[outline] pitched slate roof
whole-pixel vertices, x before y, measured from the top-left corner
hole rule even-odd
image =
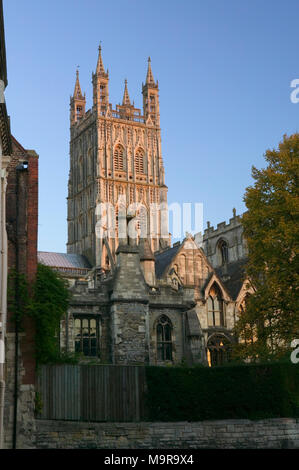
[[[227,264],[226,266],[222,266],[214,269],[217,275],[218,275],[225,287],[231,296],[235,300],[239,293],[245,279],[246,279],[245,270],[245,266],[247,262],[247,259],[243,259]]]
[[[179,244],[175,245],[171,248],[166,249],[165,251],[161,252],[155,254],[155,261],[156,259],[155,268],[156,276],[157,278],[161,278],[166,269],[170,264],[176,255],[179,250],[181,246],[181,244],[177,243]]]
[[[59,268],[82,269],[90,269],[91,266],[87,259],[83,256],[78,254],[71,254],[51,252],[47,252],[39,251],[38,254],[38,262],[51,267]]]

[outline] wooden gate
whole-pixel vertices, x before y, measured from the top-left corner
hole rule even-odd
[[[86,365],[43,365],[38,376],[37,388],[41,401],[41,411],[37,418],[45,419],[107,422],[134,422],[143,420],[145,416],[145,370],[143,366]]]

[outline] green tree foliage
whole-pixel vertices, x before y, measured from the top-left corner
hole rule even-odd
[[[254,294],[250,296],[247,302],[246,311],[241,315],[236,327],[236,333],[241,340],[235,351],[235,355],[240,358],[260,359],[278,358],[289,353],[291,340],[299,337],[298,273],[298,246],[299,238],[298,230],[299,200],[298,196],[299,156],[299,133],[289,136],[285,136],[277,149],[267,150],[265,154],[267,165],[265,169],[259,170],[253,167],[252,176],[255,181],[254,185],[247,188],[244,198],[248,210],[242,217],[245,237],[248,245],[249,259],[247,267],[247,274],[254,289]]]
[[[30,306],[30,315],[34,318],[36,334],[35,333],[36,356],[38,364],[53,362],[57,362],[61,359],[59,349],[58,335],[60,322],[68,307],[69,297],[69,292],[66,281],[50,268],[39,263],[33,294],[33,300]]]

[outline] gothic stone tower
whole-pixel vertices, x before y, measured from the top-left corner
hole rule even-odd
[[[151,250],[155,251],[168,245],[167,208],[167,189],[164,179],[164,170],[161,149],[161,140],[158,85],[154,80],[149,57],[146,81],[142,87],[143,101],[143,114],[131,104],[126,80],[122,104],[113,109],[109,101],[109,75],[104,68],[100,46],[96,72],[92,75],[93,91],[93,108],[85,112],[86,100],[81,91],[78,70],[74,93],[70,101],[70,168],[68,190],[68,235],[67,252],[86,255],[92,265],[109,269],[115,260],[115,252],[118,246],[118,206],[119,196],[125,197],[126,207],[135,203],[143,205],[138,216],[137,210],[136,224],[140,228],[140,219],[146,219],[146,233],[141,237],[150,239]],[[99,219],[95,209],[99,203],[110,203],[116,216],[114,221],[109,218],[108,226],[104,227],[105,239],[103,243],[96,235],[96,224]],[[111,237],[110,225],[116,228]],[[156,205],[155,211],[148,210]]]

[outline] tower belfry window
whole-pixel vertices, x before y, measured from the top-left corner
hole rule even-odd
[[[123,170],[123,148],[119,145],[115,147],[114,154],[114,169],[117,170]]]
[[[135,157],[135,169],[136,173],[144,173],[144,154],[142,150],[140,149],[138,150],[137,151]]]
[[[77,106],[76,111],[77,117],[80,117],[82,111],[82,107],[81,106]]]

